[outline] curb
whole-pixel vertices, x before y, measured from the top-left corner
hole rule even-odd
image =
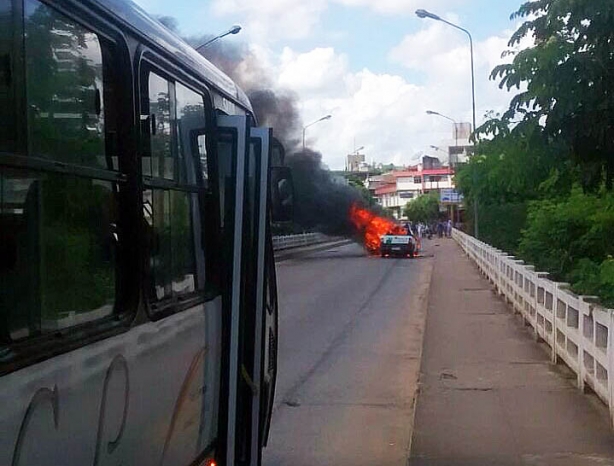
[[[424,281],[420,285],[420,291],[418,299],[419,306],[416,318],[417,327],[421,333],[418,353],[417,357],[419,362],[415,376],[415,391],[413,397],[411,408],[409,429],[410,431],[406,460],[408,464],[411,457],[411,451],[413,440],[415,418],[420,391],[421,379],[421,370],[423,362],[424,339],[426,332],[426,327],[430,294],[434,267],[435,266],[434,255],[424,256],[432,259],[427,266],[428,268]]]

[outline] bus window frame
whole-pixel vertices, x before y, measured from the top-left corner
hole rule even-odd
[[[138,159],[137,163],[142,205],[142,195],[146,190],[155,188],[173,190],[192,193],[198,195],[204,257],[205,285],[203,290],[196,290],[176,300],[168,299],[153,301],[147,292],[147,282],[149,274],[149,252],[147,246],[142,247],[143,261],[143,279],[141,285],[144,307],[148,318],[152,321],[157,321],[214,299],[222,294],[222,288],[216,280],[210,280],[211,272],[219,261],[215,247],[220,244],[221,239],[219,234],[220,220],[219,210],[215,208],[217,200],[215,192],[215,178],[217,174],[217,152],[214,139],[215,131],[215,113],[210,89],[192,76],[142,43],[135,54],[135,99],[137,106],[137,117],[141,123],[138,128]],[[207,155],[207,163],[208,181],[204,182],[201,170],[197,170],[197,185],[144,175],[142,171],[142,157],[144,152],[149,150],[150,134],[143,123],[145,114],[145,99],[149,100],[149,76],[151,72],[174,84],[178,83],[199,95],[203,100],[205,115],[205,124],[204,133]],[[142,227],[140,237],[144,237]],[[179,136],[175,132],[173,139]]]
[[[116,265],[115,299],[112,313],[104,317],[72,326],[15,340],[6,335],[0,335],[0,355],[4,356],[0,363],[0,377],[32,365],[89,345],[93,343],[128,331],[137,314],[138,298],[138,280],[130,277],[135,275],[128,270],[138,266],[138,255],[132,252],[129,258],[125,253],[134,249],[134,239],[125,233],[126,239],[121,258]],[[131,191],[135,187],[130,183],[134,176],[134,151],[130,151],[132,136],[132,125],[117,125],[117,152],[124,155],[118,158],[118,170],[110,170],[73,164],[37,157],[28,153],[27,134],[27,117],[17,115],[17,126],[25,136],[17,142],[14,153],[0,153],[0,166],[10,169],[32,170],[41,173],[67,175],[116,183],[123,190],[118,201],[118,221],[123,221],[126,233],[133,229],[131,218]],[[116,117],[132,122],[134,109],[126,94],[132,95],[130,55],[126,37],[117,26],[104,20],[91,10],[81,9],[77,15],[66,3],[61,1],[50,3],[44,0],[38,0],[41,4],[98,36],[99,40],[112,47],[112,62],[116,87],[120,94],[115,97]],[[16,99],[15,104],[17,110],[27,108],[27,101],[25,77],[25,55],[23,30],[24,10],[22,2],[16,2],[18,9],[12,16],[18,15],[15,36],[21,34],[21,40],[14,41],[13,46],[20,46],[15,51],[17,56],[11,59],[20,66],[12,80],[18,83],[15,92]]]

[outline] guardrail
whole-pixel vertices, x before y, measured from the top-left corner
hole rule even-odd
[[[303,234],[276,236],[273,237],[273,246],[274,250],[280,250],[309,245],[316,244],[329,240],[329,237],[321,233],[303,233]]]
[[[504,296],[513,307],[515,313],[519,313],[526,324],[531,326],[536,339],[543,341],[550,347],[552,363],[556,363],[562,360],[577,376],[577,387],[582,390],[589,386],[609,408],[611,425],[614,425],[614,310],[604,308],[597,303],[597,298],[590,296],[579,296],[569,291],[569,284],[551,281],[546,273],[536,271],[534,267],[508,254],[457,230],[453,230],[453,237],[461,246],[469,257],[475,261],[481,271],[495,286],[499,294]]]

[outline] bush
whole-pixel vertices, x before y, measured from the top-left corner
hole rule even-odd
[[[587,259],[581,259],[572,271],[569,276],[573,291],[579,294],[599,296],[603,304],[608,307],[614,307],[614,259],[609,257],[599,264]]]
[[[580,188],[574,188],[568,198],[559,201],[550,199],[534,202],[530,205],[526,229],[524,230],[519,250],[521,256],[533,264],[554,274],[559,278],[565,278],[583,257],[600,264],[610,254],[614,253],[614,245],[610,240],[614,227],[614,199],[612,195],[595,195],[583,193]]]
[[[528,204],[527,202],[519,202],[490,205],[479,204],[479,239],[499,249],[515,254],[517,253],[523,230],[526,227]],[[465,212],[464,223],[469,233],[473,235],[474,219],[474,214],[473,207],[468,206]]]
[[[597,195],[583,193],[581,189],[575,187],[567,198],[560,200],[545,200],[533,202],[530,206],[526,228],[523,233],[519,248],[519,254],[523,259],[541,269],[550,272],[556,279],[570,282],[575,292],[600,296],[606,305],[614,304],[614,244],[611,240],[614,229],[614,195],[604,193]]]
[[[439,215],[439,196],[436,192],[422,195],[407,203],[403,211],[404,215],[412,222],[421,222],[427,224],[436,221]]]

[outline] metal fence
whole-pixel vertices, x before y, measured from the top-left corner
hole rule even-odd
[[[321,243],[329,240],[331,238],[321,233],[303,233],[303,234],[276,236],[273,237],[273,244],[274,250],[280,250],[303,246]]]
[[[494,285],[499,293],[512,305],[515,312],[521,315],[525,323],[531,326],[537,340],[542,340],[550,347],[552,363],[556,363],[561,359],[577,376],[577,387],[582,390],[589,386],[609,408],[611,422],[614,427],[614,356],[613,352],[614,311],[598,305],[596,297],[576,295],[569,290],[569,284],[550,280],[547,273],[536,271],[534,267],[505,253],[462,232],[454,229],[453,236],[469,257],[475,261],[481,271]]]

